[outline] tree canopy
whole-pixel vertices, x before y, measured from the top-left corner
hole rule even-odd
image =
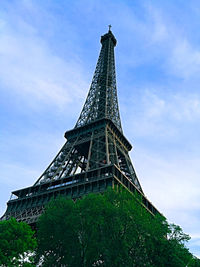
[[[39,220],[38,227],[38,240],[37,261],[42,266],[89,266],[125,266],[127,267],[132,266],[167,267],[200,266],[199,260],[194,259],[185,246],[185,242],[189,241],[189,236],[183,233],[182,229],[178,226],[173,224],[169,224],[164,217],[159,215],[153,216],[143,207],[133,195],[123,189],[115,190],[110,189],[103,194],[90,194],[82,198],[75,201],[61,197],[49,203],[46,210]],[[195,260],[197,265],[193,265]]]
[[[90,194],[82,198],[75,201],[61,197],[51,201],[47,206],[45,211],[38,221],[37,230],[36,238],[30,226],[23,222],[18,222],[13,218],[7,221],[0,221],[0,266],[5,267],[10,267],[21,266],[26,267],[30,266],[67,267],[95,267],[100,266],[124,267],[200,267],[200,260],[194,257],[186,248],[185,243],[189,240],[189,236],[183,233],[182,229],[178,226],[173,224],[169,224],[164,217],[158,214],[154,216],[150,214],[136,197],[125,190],[119,187],[117,191],[110,189],[103,194]]]
[[[10,267],[19,266],[30,266],[29,264],[30,254],[35,250],[36,246],[36,240],[34,237],[34,233],[31,228],[30,226],[23,222],[17,222],[16,219],[12,218],[10,220],[4,221],[0,221],[0,266]]]

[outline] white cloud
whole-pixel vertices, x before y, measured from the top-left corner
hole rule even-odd
[[[144,191],[147,197],[170,222],[180,225],[185,233],[189,234],[192,238],[188,245],[195,255],[199,255],[198,251],[200,234],[199,223],[200,197],[200,182],[199,175],[200,171],[199,158],[195,158],[190,155],[191,158],[185,157],[180,154],[173,155],[173,151],[167,158],[164,152],[156,154],[153,150],[138,147],[135,150],[133,163]]]
[[[169,94],[162,97],[154,93],[152,93],[152,90],[146,90],[146,92],[143,99],[144,105],[144,112],[147,117],[154,118],[158,118],[163,116],[167,116],[175,120],[182,120],[187,121],[196,120],[199,116],[200,118],[200,95],[196,94],[196,95],[189,92],[184,94],[176,93]]]
[[[125,126],[132,125],[127,128],[127,133],[132,135],[135,137],[154,137],[161,138],[164,140],[173,140],[174,137],[178,138],[181,140],[183,136],[190,132],[190,135],[198,126],[198,121],[200,118],[200,95],[196,93],[192,93],[188,92],[184,93],[175,92],[169,93],[167,92],[164,94],[157,90],[151,88],[147,89],[142,89],[143,93],[141,96],[137,94],[137,102],[141,103],[137,105],[135,95],[130,96],[128,100],[130,102],[121,106],[123,111],[122,115],[126,117],[122,119],[126,121]],[[126,114],[134,114],[134,117],[130,116],[126,116]]]
[[[148,8],[151,15],[154,27],[149,33],[149,38],[152,50],[156,49],[159,54],[163,56],[162,68],[166,73],[185,79],[199,79],[200,65],[200,47],[195,46],[188,36],[186,32],[180,26],[176,25],[174,20],[165,12],[163,10],[153,6],[154,5],[149,5]]]
[[[160,64],[160,69],[168,75],[185,79],[199,79],[200,65],[200,47],[195,45],[185,30],[178,25],[168,12],[162,8],[160,8],[154,4],[150,3],[143,4],[143,17],[138,19],[131,9],[125,9],[126,13],[125,19],[123,21],[122,26],[129,32],[129,36],[134,36],[134,38],[129,40],[130,46],[126,45],[129,50],[129,57],[124,58],[128,64],[136,67],[148,62],[156,62],[159,58]],[[134,45],[136,42],[137,46]]]
[[[152,93],[152,90],[146,89],[148,90],[144,90],[144,94],[142,100],[143,109],[144,117],[146,117],[148,119],[153,118],[157,118],[162,116],[166,111],[166,106],[167,104],[165,99],[160,97],[154,93]]]
[[[197,158],[185,159],[187,158],[179,156],[177,159],[175,155],[169,156],[164,159],[164,153],[162,158],[160,154],[156,156],[156,154],[140,148],[141,149],[137,149],[137,155],[135,155],[135,160],[137,165],[137,169],[140,173],[141,178],[143,181],[142,183],[146,188],[145,192],[150,192],[151,196],[158,205],[162,205],[162,208],[168,210],[168,211],[172,210],[177,211],[177,209],[196,209],[200,208],[200,193],[198,188],[200,187],[199,173],[200,173],[199,159]]]
[[[193,47],[191,43],[186,39],[182,38],[175,41],[171,51],[172,53],[169,59],[169,63],[171,67],[171,72],[180,77],[181,77],[185,79],[194,78],[194,76],[198,76],[199,78],[200,66],[200,49]]]
[[[76,99],[85,95],[85,90],[88,86],[81,63],[77,56],[74,56],[74,60],[67,61],[54,54],[53,52],[46,42],[37,34],[37,29],[23,21],[17,22],[18,16],[14,24],[7,13],[1,20],[0,26],[1,30],[0,35],[0,81],[1,89],[13,91],[26,99],[32,106],[34,102],[40,101],[40,103],[53,103],[59,108]],[[73,54],[73,48],[68,52]]]
[[[164,42],[169,38],[169,33],[168,28],[165,22],[164,17],[162,13],[162,10],[154,7],[155,6],[147,4],[145,5],[152,24],[150,32],[148,28],[147,32],[151,45],[154,45],[159,43]],[[146,27],[149,27],[149,24],[147,24]]]

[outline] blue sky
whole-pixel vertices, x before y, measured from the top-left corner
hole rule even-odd
[[[86,97],[100,50],[100,36],[106,32],[110,23],[118,42],[115,50],[118,94],[121,117],[124,134],[133,145],[131,157],[145,194],[170,221],[180,225],[192,238],[189,244],[190,249],[195,255],[200,256],[200,162],[200,40],[200,2],[195,0],[159,1],[79,0],[81,1],[25,0],[7,1],[1,0],[0,12],[0,117],[1,121],[0,140],[0,214],[4,212],[12,190],[32,185],[43,171],[64,143],[64,132],[74,127]]]

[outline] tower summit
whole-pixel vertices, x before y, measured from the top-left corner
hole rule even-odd
[[[114,48],[117,42],[109,27],[109,31],[101,37],[101,42],[102,46],[101,50],[94,74],[89,92],[85,103],[79,118],[77,122],[75,127],[79,127],[84,125],[88,123],[99,119],[106,118],[110,119],[122,133],[122,130],[119,112],[117,95],[116,82],[115,65],[114,52]]]
[[[154,214],[158,212],[149,200],[145,196],[142,189],[128,154],[132,147],[129,142],[123,134],[119,111],[117,95],[115,66],[114,51],[117,41],[111,30],[110,24],[109,29],[107,33],[101,37],[101,42],[102,46],[88,95],[75,127],[64,134],[67,141],[47,168],[38,179],[33,186],[14,191],[13,190],[11,198],[7,204],[7,210],[1,219],[8,219],[12,216],[19,221],[25,221],[30,224],[35,224],[50,199],[55,198],[59,195],[67,196],[75,199],[89,193],[104,192],[109,186],[113,187],[117,185],[121,185],[140,198],[142,204],[150,213]]]

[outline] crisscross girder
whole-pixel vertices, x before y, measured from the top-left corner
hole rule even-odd
[[[109,32],[101,37],[102,46],[94,74],[89,92],[81,113],[75,127],[80,127],[87,124],[99,119],[106,118],[110,119],[115,124],[118,129],[122,132],[122,130],[119,112],[116,83],[115,63],[114,54],[114,48],[117,42],[114,36],[109,29]]]

